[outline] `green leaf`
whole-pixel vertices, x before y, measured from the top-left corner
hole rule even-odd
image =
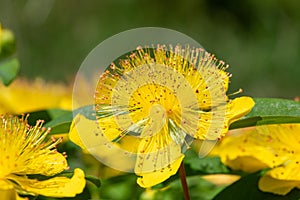
[[[272,124],[295,123],[300,123],[300,103],[292,100],[272,98],[254,98],[255,105],[251,112],[243,118],[231,124],[230,129],[242,128],[245,127],[261,125]]]
[[[34,126],[36,124],[37,120],[44,120],[44,123],[46,123],[52,119],[48,112],[46,111],[48,110],[39,110],[41,111],[36,111],[28,113],[29,115],[27,119],[28,124],[32,126]]]
[[[86,174],[85,179],[89,181],[99,188],[101,186],[101,182],[100,179],[94,176],[88,175],[87,176]]]
[[[118,200],[125,200],[140,199],[139,197],[141,193],[142,193],[144,189],[139,186],[136,182],[137,178],[135,174],[123,174],[125,175],[121,175],[110,178],[102,181],[102,184],[100,188],[100,193],[101,199]]]
[[[190,170],[188,170],[187,175],[189,175],[190,171],[194,171],[195,172],[191,174],[203,174],[222,173],[227,173],[230,171],[229,170],[221,161],[219,157],[209,157],[199,158],[197,154],[194,151],[190,150],[186,152],[185,155],[184,163],[189,166],[191,170]]]
[[[28,119],[27,117],[28,124],[33,126],[35,125],[37,120],[44,120],[45,123],[51,122],[50,121],[62,116],[63,115],[71,113],[71,111],[59,109],[48,109],[46,110],[41,110],[28,113],[29,115]]]
[[[51,129],[50,135],[51,134],[56,134],[65,133],[69,132],[70,126],[73,118],[72,111],[68,112],[70,113],[66,113],[52,120],[44,125],[46,127],[50,127]]]
[[[195,200],[193,199],[199,200],[197,199],[204,200],[210,200],[217,194],[225,187],[224,185],[220,186],[215,185],[212,183],[204,179],[199,176],[191,176],[187,177],[187,183],[189,187],[189,189],[190,199]],[[153,193],[154,193],[151,199],[160,200],[169,200],[180,199],[184,199],[181,183],[179,178],[178,180],[175,180],[165,187],[161,188],[152,188]],[[141,195],[141,200],[146,200],[150,198],[143,197],[147,194],[145,193]]]
[[[54,134],[65,133],[69,132],[70,126],[72,122],[73,118],[73,115],[81,114],[88,118],[88,119],[95,120],[95,112],[93,108],[93,105],[88,105],[90,106],[85,106],[75,110],[73,112],[71,111],[67,111],[61,112],[61,114],[56,118],[52,120],[44,125],[46,127],[50,127],[51,129],[51,134]]]
[[[292,200],[299,199],[300,197],[300,190],[296,189],[292,190],[291,192],[284,196],[272,194],[273,193],[266,193],[259,190],[258,185],[258,181],[261,175],[261,173],[255,173],[244,177],[239,180],[226,188],[215,197],[214,200],[231,200],[236,199],[251,200],[255,199],[260,200],[260,199],[267,200]]]
[[[19,71],[19,63],[17,59],[15,58],[6,60],[0,62],[0,78],[5,86],[8,86],[14,79],[17,75]]]
[[[52,119],[54,119],[66,114],[69,114],[70,112],[70,110],[58,109],[59,108],[54,109],[56,108],[52,109],[48,109],[47,112],[51,118]]]

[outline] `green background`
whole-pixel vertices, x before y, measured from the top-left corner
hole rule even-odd
[[[90,51],[99,43],[109,37],[122,31],[138,27],[153,26],[169,28],[179,31],[195,39],[208,51],[230,64],[229,72],[233,74],[231,81],[231,91],[235,91],[242,87],[245,94],[257,97],[278,97],[293,98],[300,95],[299,87],[300,83],[300,0],[247,0],[243,1],[235,0],[175,0],[171,1],[153,0],[97,0],[25,0],[0,0],[0,20],[5,28],[9,28],[15,33],[17,40],[17,53],[21,63],[21,75],[32,78],[41,77],[47,80],[68,82],[73,79],[81,63]]]

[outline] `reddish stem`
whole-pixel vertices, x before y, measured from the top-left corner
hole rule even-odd
[[[179,171],[181,182],[184,194],[184,199],[186,200],[190,200],[189,192],[188,190],[188,186],[186,180],[186,175],[184,165],[182,160],[179,170]]]

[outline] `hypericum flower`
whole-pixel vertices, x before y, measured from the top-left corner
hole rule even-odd
[[[228,101],[226,94],[230,75],[224,70],[228,67],[222,61],[218,62],[216,58],[202,49],[183,48],[179,46],[167,48],[158,44],[157,48],[139,48],[125,59],[121,59],[119,64],[113,64],[100,76],[95,93],[95,103],[97,122],[97,130],[94,123],[79,115],[73,123],[78,127],[71,129],[71,139],[76,138],[77,130],[81,135],[81,146],[87,149],[99,159],[110,166],[126,171],[133,170],[139,177],[137,181],[141,187],[150,187],[163,181],[176,173],[184,156],[183,152],[189,147],[192,139],[209,140],[216,140],[226,133],[230,124],[250,111],[254,104],[253,100],[247,96]],[[78,121],[88,124],[86,127],[94,127],[94,134],[86,134],[85,125],[80,125]]]
[[[39,181],[38,179],[30,178],[30,175],[34,175],[38,174],[46,176],[53,176],[61,172],[67,168],[67,162],[64,155],[56,151],[55,147],[61,140],[50,140],[46,139],[47,135],[49,131],[42,127],[42,121],[37,121],[36,126],[32,127],[28,126],[24,117],[20,119],[16,117],[2,116],[0,118],[0,189],[1,197],[5,196],[9,197],[20,198],[17,194],[30,195],[41,195],[55,197],[72,197],[82,192],[85,184],[84,172],[80,169],[75,169],[74,174],[72,178],[62,177],[58,176],[50,178],[46,180]]]
[[[72,109],[72,88],[61,84],[46,83],[41,79],[37,79],[34,81],[28,81],[20,78],[15,80],[7,87],[1,84],[0,85],[0,91],[1,89],[0,98],[0,113],[4,114],[8,113],[13,114],[19,114],[31,112],[44,109],[54,108],[58,108],[70,110]]]
[[[248,172],[253,172],[267,168],[271,168],[268,172],[261,177],[259,181],[259,188],[263,191],[277,194],[284,195],[291,191],[294,188],[300,188],[300,128],[300,124],[283,124],[279,125],[267,125],[237,130],[227,136],[216,146],[212,152],[213,155],[219,155],[223,163],[224,163],[234,170],[242,170]]]

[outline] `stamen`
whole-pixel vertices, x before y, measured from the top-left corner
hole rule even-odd
[[[243,92],[242,88],[241,88],[237,91],[227,95],[228,96],[233,96],[239,94]]]

